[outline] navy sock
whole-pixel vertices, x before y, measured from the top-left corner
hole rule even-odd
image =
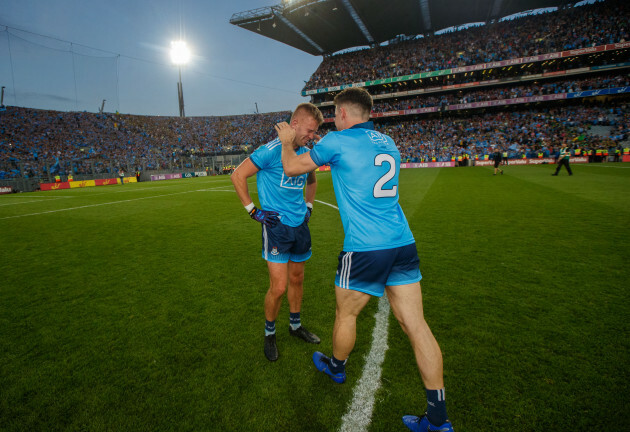
[[[275,319],[274,321],[270,321],[266,320],[265,323],[265,336],[269,336],[270,335],[275,334]]]
[[[330,361],[330,371],[334,374],[342,373],[345,372],[345,367],[347,360],[347,359],[343,361],[337,359],[333,356],[331,356]]]
[[[430,423],[435,426],[440,426],[446,422],[448,418],[446,413],[445,394],[444,388],[437,390],[426,390],[427,400],[427,417]]]
[[[290,325],[292,330],[295,330],[301,326],[300,312],[298,312],[294,313],[290,312]]]

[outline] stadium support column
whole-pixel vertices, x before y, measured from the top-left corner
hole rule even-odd
[[[178,97],[179,109],[180,117],[185,117],[184,104],[183,91],[181,73],[181,67],[189,61],[191,56],[189,49],[184,41],[172,41],[171,44],[171,59],[174,64],[178,66],[179,75],[178,88]]]
[[[183,90],[181,76],[181,66],[178,67],[179,73],[179,81],[177,85],[178,89],[178,91],[179,113],[180,117],[185,117],[184,100],[183,94]]]

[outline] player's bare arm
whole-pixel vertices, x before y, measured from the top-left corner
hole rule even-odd
[[[307,179],[305,191],[305,201],[312,204],[314,200],[316,192],[317,186],[317,182],[316,178],[315,171],[313,171],[308,175]]]
[[[282,154],[281,158],[284,171],[286,175],[292,177],[311,172],[319,166],[314,163],[309,153],[304,153],[298,156],[294,148],[295,131],[287,122],[281,122],[276,125],[275,128],[282,143]]]
[[[232,174],[230,178],[234,186],[236,192],[243,206],[246,206],[253,202],[250,196],[248,189],[247,179],[258,172],[258,168],[253,164],[249,158],[247,158],[240,164]]]

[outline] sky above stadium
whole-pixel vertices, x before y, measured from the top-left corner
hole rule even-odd
[[[299,95],[304,83],[316,69],[322,59],[228,23],[233,13],[279,4],[281,0],[101,0],[2,0],[0,10],[0,85],[5,87],[4,104],[65,111],[97,111],[105,98],[105,111],[145,115],[177,116],[179,112],[177,97],[178,68],[169,61],[170,42],[181,38],[187,41],[193,56],[189,64],[181,68],[186,116],[226,115],[255,113],[257,104],[259,112],[290,110],[297,104],[309,100]]]

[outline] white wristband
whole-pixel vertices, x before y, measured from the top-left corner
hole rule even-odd
[[[249,204],[245,206],[244,206],[247,212],[250,213],[255,206],[253,202]]]
[[[310,209],[313,210],[313,204],[309,202],[306,202],[306,206]]]

